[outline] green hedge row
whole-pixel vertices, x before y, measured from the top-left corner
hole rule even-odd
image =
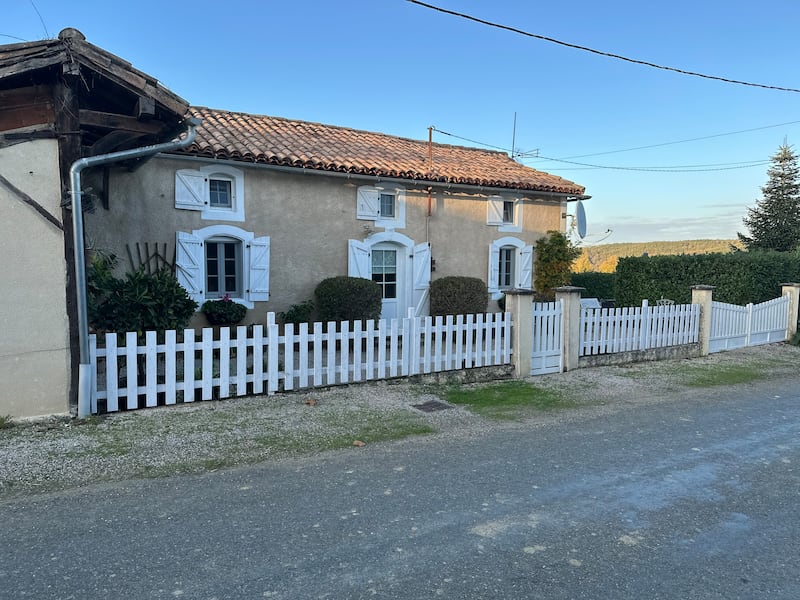
[[[678,303],[689,303],[691,299],[691,285],[714,285],[714,300],[736,304],[758,303],[780,296],[780,283],[800,281],[800,256],[796,253],[761,251],[711,254],[620,258],[616,273],[616,290],[614,296],[617,306],[632,306],[640,304],[644,298],[652,302],[662,297],[674,300]]]
[[[616,273],[584,272],[582,273],[573,273],[571,276],[571,285],[585,288],[581,295],[586,298],[612,299],[615,298],[615,287]]]

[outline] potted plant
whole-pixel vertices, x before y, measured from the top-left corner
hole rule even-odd
[[[244,305],[239,304],[230,299],[229,295],[225,294],[220,300],[209,300],[204,302],[200,310],[204,313],[208,321],[211,325],[226,326],[231,326],[236,325],[244,319],[247,309]]]

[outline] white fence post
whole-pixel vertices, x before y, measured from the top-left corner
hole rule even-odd
[[[696,285],[691,288],[692,292],[692,304],[696,304],[700,305],[699,329],[699,339],[701,356],[708,356],[709,350],[711,331],[712,303],[715,286],[705,285]]]
[[[564,347],[563,352],[564,359],[563,363],[565,371],[577,369],[580,353],[581,299],[581,293],[586,288],[571,286],[563,286],[555,289],[556,302],[563,300],[564,327],[563,334]]]

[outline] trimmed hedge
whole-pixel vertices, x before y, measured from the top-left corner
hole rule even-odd
[[[573,273],[571,277],[571,285],[586,288],[582,295],[583,297],[605,299],[614,299],[615,295],[615,287],[616,273],[585,272],[583,273]]]
[[[694,255],[635,257],[620,258],[617,270],[615,298],[617,306],[631,306],[640,304],[644,298],[652,302],[662,297],[673,299],[678,303],[689,303],[691,299],[691,285],[715,285],[714,300],[735,304],[759,303],[776,297],[780,294],[780,283],[800,281],[800,254],[786,252],[758,251]]]
[[[351,321],[358,320],[379,319],[381,311],[382,292],[380,286],[376,283],[367,279],[343,276],[339,276],[326,279],[319,283],[314,292],[318,320],[323,321]]]
[[[433,281],[430,285],[430,312],[432,316],[445,315],[472,314],[485,313],[488,305],[488,292],[486,284],[480,278],[461,276],[448,276]]]

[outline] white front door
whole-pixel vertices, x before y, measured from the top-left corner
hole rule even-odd
[[[364,241],[348,239],[348,276],[373,280],[381,287],[382,297],[382,308],[381,319],[406,318],[408,308],[413,308],[415,316],[426,316],[428,312],[428,294],[430,285],[431,263],[431,249],[427,242],[415,244],[413,240],[404,235],[393,231],[371,235]]]
[[[371,278],[381,287],[382,295],[382,305],[381,318],[386,319],[402,318],[407,308],[405,282],[405,263],[407,259],[405,249],[395,244],[389,243],[375,244],[371,249]]]

